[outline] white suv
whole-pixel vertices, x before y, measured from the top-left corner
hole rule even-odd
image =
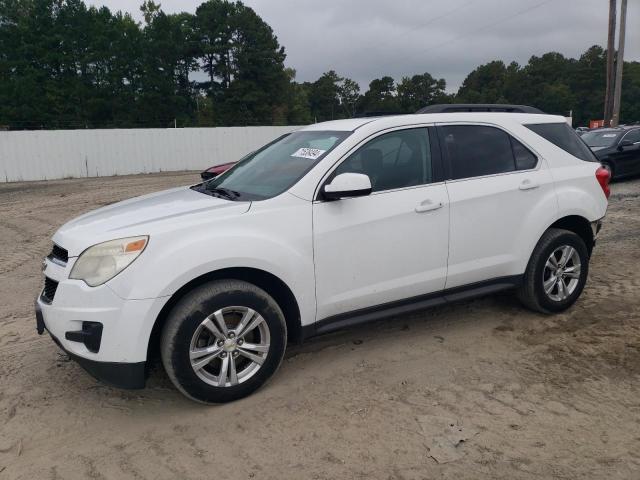
[[[180,391],[194,400],[208,403],[232,401],[252,393],[274,374],[282,360],[287,342],[388,316],[512,288],[527,307],[546,313],[562,311],[576,302],[586,282],[590,255],[607,208],[608,174],[562,117],[523,113],[442,113],[336,121],[308,126],[262,148],[219,177],[200,185],[173,189],[117,203],[80,216],[61,227],[53,237],[54,247],[44,264],[45,285],[36,306],[39,332],[48,331],[61,348],[98,379],[122,387],[143,388],[147,361],[158,350],[169,377]]]

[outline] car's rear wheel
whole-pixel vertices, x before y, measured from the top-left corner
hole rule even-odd
[[[524,305],[533,310],[546,313],[563,311],[573,305],[582,292],[587,280],[589,263],[589,252],[582,238],[573,232],[561,229],[552,228],[546,231],[535,248],[528,265],[524,277],[522,286],[518,289],[518,296]]]
[[[218,280],[200,286],[183,297],[171,311],[163,331],[161,341],[161,358],[167,374],[177,388],[188,397],[204,403],[223,403],[247,396],[264,384],[275,373],[281,362],[285,351],[287,334],[284,316],[279,306],[265,291],[247,282],[235,280]]]

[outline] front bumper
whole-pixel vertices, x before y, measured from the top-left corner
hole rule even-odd
[[[118,362],[100,361],[88,358],[77,354],[65,347],[73,341],[63,343],[58,337],[48,330],[46,324],[41,306],[42,302],[39,298],[35,304],[36,326],[38,334],[43,334],[46,330],[52,339],[58,346],[62,350],[73,360],[77,362],[83,369],[100,382],[119,388],[128,389],[141,389],[145,387],[146,377],[146,361],[134,362]],[[77,342],[72,342],[79,345],[81,344]]]
[[[105,362],[95,361],[75,354],[66,349],[58,338],[49,332],[52,339],[70,358],[78,363],[83,369],[100,382],[119,388],[130,389],[141,389],[145,387],[146,376],[145,371],[146,362],[125,363],[113,362]],[[42,334],[46,329],[40,305],[36,301],[36,317],[38,334]]]
[[[168,297],[135,300],[121,298],[107,285],[91,288],[81,281],[67,279],[71,265],[62,266],[53,264],[47,258],[45,268],[45,276],[58,282],[52,301],[40,295],[36,302],[36,316],[38,333],[42,333],[46,330],[61,349],[97,379],[109,384],[123,388],[143,388],[145,381],[145,367],[150,336],[156,320]]]

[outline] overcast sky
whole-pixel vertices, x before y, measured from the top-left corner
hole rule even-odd
[[[274,30],[287,53],[286,65],[297,70],[297,81],[314,81],[324,72],[332,69],[357,81],[364,91],[372,79],[389,75],[398,80],[403,76],[426,72],[447,80],[448,90],[455,91],[468,73],[478,65],[496,59],[526,63],[530,56],[556,50],[567,56],[577,57],[593,44],[606,45],[608,10],[608,0],[294,0],[245,0]],[[625,60],[640,60],[640,0],[628,0]],[[138,2],[130,0],[87,0],[88,4],[108,6],[112,10],[128,11],[138,20],[142,20]],[[157,0],[167,13],[184,11],[193,12],[202,0]]]

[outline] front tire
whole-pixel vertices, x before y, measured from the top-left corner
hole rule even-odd
[[[550,228],[543,235],[536,246],[528,264],[524,277],[522,286],[518,290],[518,298],[529,309],[544,313],[562,312],[572,306],[579,297],[586,283],[589,265],[589,252],[582,238],[573,232],[561,229]]]
[[[164,367],[173,384],[186,396],[196,401],[208,404],[229,402],[248,396],[264,384],[277,370],[283,358],[287,341],[287,330],[284,316],[279,306],[265,291],[250,283],[238,280],[216,280],[195,288],[181,299],[170,312],[161,336],[161,356]]]

